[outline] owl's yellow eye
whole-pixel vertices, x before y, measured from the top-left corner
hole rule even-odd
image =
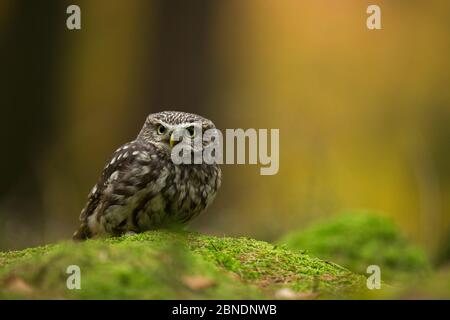
[[[164,134],[166,132],[166,128],[162,125],[159,125],[157,128],[157,133],[160,135]]]
[[[188,133],[189,137],[192,138],[195,136],[195,129],[192,125],[191,127],[188,127],[186,128]]]

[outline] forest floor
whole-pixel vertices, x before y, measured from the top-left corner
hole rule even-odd
[[[307,299],[450,298],[450,265],[443,264],[438,267],[432,265],[422,250],[408,241],[391,221],[379,216],[360,214],[350,214],[341,216],[286,235],[275,244],[247,238],[215,237],[192,232],[168,230],[151,231],[135,235],[78,242],[67,241],[18,251],[0,252],[0,299]],[[378,265],[381,270],[381,290],[368,290],[366,268],[370,265]]]
[[[283,247],[247,238],[236,238],[207,236],[195,233],[166,231],[153,231],[136,235],[75,243],[67,242],[19,251],[0,253],[0,298],[64,298],[147,299],[267,299],[273,298],[290,299],[308,299],[336,297],[340,298],[358,295],[367,290],[365,277],[354,273],[336,264],[291,251]],[[68,289],[67,280],[71,274],[67,268],[74,265],[80,267],[81,289]]]

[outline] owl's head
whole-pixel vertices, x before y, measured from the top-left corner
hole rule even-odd
[[[190,145],[199,134],[203,134],[207,130],[216,128],[213,122],[205,118],[195,114],[175,111],[165,111],[157,113],[151,114],[147,117],[144,125],[137,138],[145,143],[149,143],[155,145],[159,149],[170,153],[174,145],[188,141]],[[205,147],[204,142],[202,147]]]

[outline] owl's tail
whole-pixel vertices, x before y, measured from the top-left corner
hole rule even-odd
[[[82,223],[77,231],[75,231],[72,237],[73,240],[76,241],[83,241],[91,237],[92,235],[87,223],[82,222]]]

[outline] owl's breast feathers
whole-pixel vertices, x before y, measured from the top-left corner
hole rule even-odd
[[[174,165],[169,156],[152,145],[144,145],[136,140],[117,149],[104,169],[98,182],[93,188],[88,197],[88,201],[80,216],[81,224],[79,229],[74,235],[74,239],[82,239],[89,238],[98,234],[106,234],[119,235],[129,231],[139,232],[159,227],[168,223],[174,222],[185,223],[206,209],[213,199],[221,181],[221,173],[219,165]]]

